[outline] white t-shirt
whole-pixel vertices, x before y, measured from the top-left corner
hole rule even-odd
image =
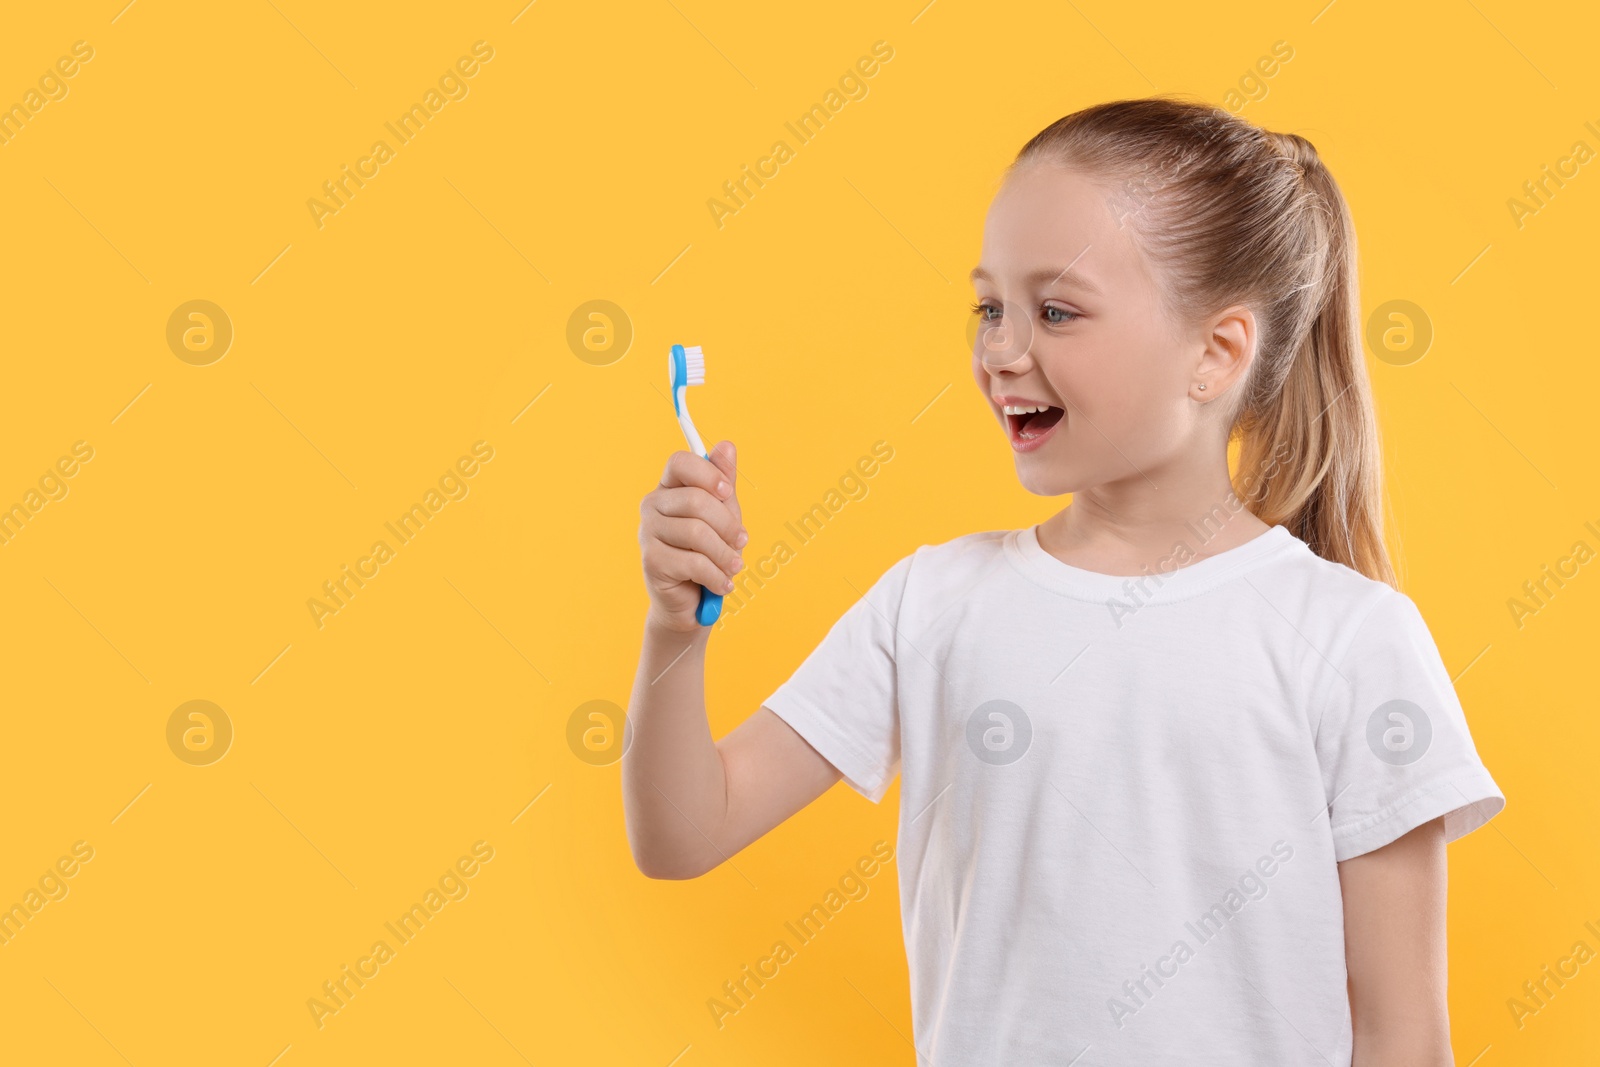
[[[1454,688],[1424,620],[1409,597],[1317,554],[1281,525],[1237,547],[1137,579],[1068,566],[1040,547],[1036,528],[976,533],[921,548],[893,565],[766,702],[875,804],[902,774],[897,860],[919,1065],[1339,1065],[1349,1065],[1352,1046],[1338,862],[1368,852],[1443,814],[1447,840],[1476,829],[1504,807],[1504,797],[1478,756]]]

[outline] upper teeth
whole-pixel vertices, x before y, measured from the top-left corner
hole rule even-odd
[[[1042,412],[1048,410],[1048,406],[1003,405],[1004,414],[1013,415],[1017,415],[1038,412]]]

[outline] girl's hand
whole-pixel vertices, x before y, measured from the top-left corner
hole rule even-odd
[[[745,565],[739,551],[748,541],[736,495],[736,457],[733,443],[725,441],[713,446],[710,461],[686,450],[671,454],[658,487],[643,498],[639,531],[645,582],[651,601],[649,621],[672,631],[691,632],[702,629],[695,618],[702,584],[714,593],[725,594],[733,590],[732,576]]]

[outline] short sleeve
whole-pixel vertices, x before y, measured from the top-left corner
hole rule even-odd
[[[788,679],[762,704],[789,724],[836,769],[849,786],[874,803],[880,802],[900,768],[900,731],[895,659],[900,608],[914,553],[889,568],[865,594],[846,610]]]
[[[1386,845],[1418,826],[1442,816],[1446,842],[1479,828],[1504,808],[1504,796],[1478,756],[1462,707],[1430,631],[1411,598],[1389,588],[1361,623],[1329,679],[1315,741],[1328,801],[1336,861],[1342,861]]]

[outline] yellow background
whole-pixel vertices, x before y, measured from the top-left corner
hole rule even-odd
[[[0,42],[0,103],[18,100],[80,39],[95,54],[0,152],[6,240],[0,263],[0,503],[19,501],[81,439],[95,454],[0,553],[6,675],[0,903],[18,900],[79,840],[95,854],[0,953],[6,1062],[301,1065],[370,1062],[713,1064],[911,1063],[909,1001],[893,863],[722,1029],[705,1004],[895,827],[898,786],[875,808],[841,786],[713,874],[689,883],[650,882],[634,870],[623,831],[618,765],[587,766],[566,743],[568,718],[585,701],[627,702],[645,605],[636,540],[639,501],[681,441],[664,394],[667,346],[702,343],[709,373],[691,403],[707,440],[736,439],[753,560],[881,439],[895,458],[712,639],[709,715],[719,737],[751,712],[882,570],[920,544],[1039,520],[1067,502],[1029,497],[970,379],[963,335],[984,213],[999,172],[1029,135],[1066,112],[1105,99],[1179,90],[1218,104],[1281,39],[1294,50],[1242,114],[1312,138],[1342,184],[1360,231],[1363,313],[1398,298],[1422,307],[1436,334],[1427,356],[1404,367],[1371,358],[1395,514],[1391,543],[1459,688],[1481,754],[1509,799],[1503,815],[1451,848],[1451,1006],[1458,1063],[1594,1063],[1600,964],[1591,962],[1519,1030],[1505,1003],[1600,924],[1594,676],[1600,573],[1592,564],[1519,629],[1506,602],[1600,523],[1593,410],[1600,381],[1591,322],[1599,177],[1592,162],[1519,228],[1507,202],[1600,124],[1592,8],[1505,3],[1170,6],[834,2],[779,8],[705,0],[367,5],[107,1],[11,9]],[[320,629],[306,605],[480,439],[495,458]],[[320,1029],[307,1005],[480,840],[495,850],[467,887]],[[481,39],[495,56],[320,229],[306,205]],[[192,767],[167,747],[168,718],[190,699],[218,704],[235,730],[224,759]],[[220,361],[194,367],[168,349],[168,317],[196,298],[224,308],[235,337]],[[613,301],[632,322],[632,347],[595,366],[568,347],[567,319],[587,300]],[[895,53],[809,145],[784,130],[880,39]],[[720,229],[705,203],[782,137],[796,156]]]

